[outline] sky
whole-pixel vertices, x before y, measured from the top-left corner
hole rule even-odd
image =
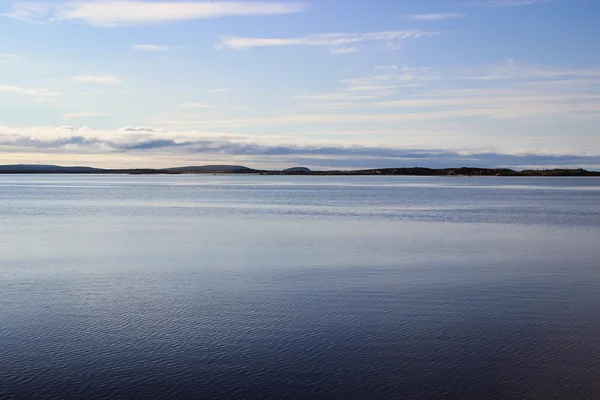
[[[600,170],[600,54],[598,50],[600,2],[596,0],[430,0],[182,1],[120,0],[15,2],[0,0],[0,164],[34,164],[85,165],[101,167],[160,167],[213,164],[240,164],[256,168],[303,166],[320,169],[403,167],[435,167],[584,168]]]

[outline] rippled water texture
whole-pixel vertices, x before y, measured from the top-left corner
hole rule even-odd
[[[0,399],[198,399],[221,398],[390,399],[600,399],[600,178],[559,178],[175,176],[7,176],[0,176]]]

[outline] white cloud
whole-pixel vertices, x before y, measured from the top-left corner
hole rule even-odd
[[[94,117],[105,116],[114,115],[114,114],[98,112],[88,111],[83,111],[79,112],[70,113],[63,115],[63,118],[77,118]]]
[[[231,92],[232,90],[233,89],[225,88],[220,88],[216,89],[213,89],[209,91],[213,93],[218,93]]]
[[[234,1],[177,1],[169,2],[163,1],[121,0],[100,0],[96,1],[72,1],[56,5],[37,2],[14,5],[12,10],[4,15],[13,18],[28,21],[74,21],[106,27],[136,24],[145,24],[235,16],[272,15],[287,14],[301,12],[307,8],[306,4],[291,2],[256,2]]]
[[[170,46],[159,45],[143,44],[135,44],[137,45],[133,45],[134,50],[138,51],[149,52],[160,52],[172,50]]]
[[[416,14],[408,15],[405,17],[412,20],[429,21],[437,21],[451,19],[455,19],[464,18],[467,16],[461,13],[433,13],[429,14]]]
[[[0,53],[0,60],[5,59],[15,59],[20,58],[20,55],[12,54],[10,54]]]
[[[213,106],[205,103],[195,102],[191,102],[193,103],[186,103],[181,105],[182,108],[201,108],[205,109],[209,108],[213,108]]]
[[[29,95],[39,97],[52,97],[60,95],[60,93],[54,92],[47,89],[35,88],[27,88],[16,86],[0,85],[0,92],[16,93],[18,94]]]
[[[220,43],[215,47],[238,50],[256,47],[301,46],[320,46],[329,48],[331,52],[343,53],[345,49],[356,48],[355,45],[366,42],[381,42],[390,47],[395,47],[404,40],[438,35],[442,32],[411,30],[405,30],[401,31],[389,31],[369,33],[347,34],[349,33],[334,33],[310,35],[305,37],[289,38],[256,38],[234,37],[222,37]]]
[[[121,79],[114,75],[110,74],[103,75],[80,75],[72,77],[73,80],[79,82],[86,83],[109,84],[117,84],[122,83]]]

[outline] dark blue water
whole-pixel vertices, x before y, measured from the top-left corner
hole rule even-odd
[[[600,399],[600,178],[489,178],[184,176],[12,176],[0,176],[0,399],[355,399]]]

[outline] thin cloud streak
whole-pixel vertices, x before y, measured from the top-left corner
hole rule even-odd
[[[576,112],[582,113],[581,117],[599,119],[600,104],[591,105],[587,104],[565,109],[565,104],[546,104],[524,107],[521,103],[509,106],[491,106],[487,108],[469,108],[454,110],[375,114],[293,114],[270,117],[256,118],[245,118],[221,120],[188,120],[156,118],[153,123],[170,126],[213,128],[237,128],[260,127],[279,125],[324,124],[356,124],[360,123],[379,124],[397,123],[419,121],[446,120],[453,120],[465,118],[500,119],[509,120],[524,119],[536,117],[554,117],[558,115],[571,116]]]
[[[204,1],[200,2],[184,1],[165,2],[145,1],[130,1],[101,0],[97,1],[73,1],[55,5],[37,2],[14,5],[11,11],[2,15],[23,21],[36,22],[73,21],[92,25],[108,27],[145,24],[152,24],[188,20],[192,20],[238,16],[278,15],[304,12],[308,7],[305,3],[287,2]]]
[[[542,104],[551,105],[561,105],[582,106],[581,102],[591,110],[595,110],[600,109],[600,95],[572,94],[560,94],[550,95],[534,94],[523,92],[519,95],[511,95],[507,96],[503,95],[495,96],[493,91],[487,91],[485,96],[469,96],[461,97],[457,96],[442,98],[408,99],[374,103],[369,106],[379,108],[395,108],[444,107],[459,106],[475,108],[491,108],[497,106],[509,108],[514,107],[518,107],[522,104],[527,104],[533,106]]]
[[[336,48],[329,51],[333,54],[337,54],[354,53],[359,51],[360,50],[356,47],[344,47],[340,48]]]
[[[78,118],[95,117],[108,116],[113,115],[115,114],[99,112],[87,111],[82,111],[80,112],[71,113],[65,114],[64,113],[63,118]]]
[[[514,79],[551,79],[571,76],[578,77],[600,77],[600,69],[562,69],[541,65],[522,64],[509,58],[502,64],[491,67],[485,74],[475,76],[458,78],[460,79],[488,81]]]
[[[391,96],[399,90],[404,88],[422,86],[427,82],[435,81],[440,79],[439,75],[430,68],[410,68],[405,66],[389,65],[375,66],[375,71],[385,71],[385,73],[359,78],[344,79],[340,82],[345,86],[340,92],[328,93],[313,93],[294,96],[293,99],[298,100],[330,101],[335,100],[345,101],[350,100],[367,100]]]
[[[108,84],[118,84],[122,83],[121,79],[114,75],[110,74],[104,75],[80,75],[72,77],[72,80],[83,83]]]
[[[404,40],[440,35],[442,32],[431,31],[409,30],[401,31],[388,31],[368,33],[335,33],[319,34],[293,38],[258,38],[236,37],[222,37],[220,42],[214,47],[221,49],[242,50],[257,47],[307,46],[316,46],[329,48],[331,53],[347,53],[349,49],[355,50],[357,44],[368,43],[385,42],[386,46],[396,48]]]
[[[438,21],[452,19],[457,19],[466,18],[466,15],[461,13],[433,13],[429,14],[416,14],[406,15],[405,18],[413,20],[424,21]]]
[[[374,99],[379,97],[382,95],[376,93],[372,94],[368,94],[362,95],[347,93],[331,93],[327,94],[318,94],[306,95],[294,96],[293,99],[302,100],[315,100],[319,101],[342,100],[359,100]]]
[[[487,2],[485,4],[497,7],[518,7],[530,5],[550,3],[550,0],[493,0]]]
[[[20,94],[41,97],[50,97],[59,96],[61,93],[54,92],[47,89],[37,88],[27,88],[18,86],[4,85],[0,85],[0,92],[4,92]]]
[[[137,45],[133,45],[134,50],[138,51],[147,52],[162,52],[171,50],[170,46],[159,45],[143,44],[135,44]]]
[[[185,103],[180,106],[182,108],[201,108],[205,109],[209,108],[213,108],[213,106],[209,104],[197,102],[192,102],[194,103]]]

